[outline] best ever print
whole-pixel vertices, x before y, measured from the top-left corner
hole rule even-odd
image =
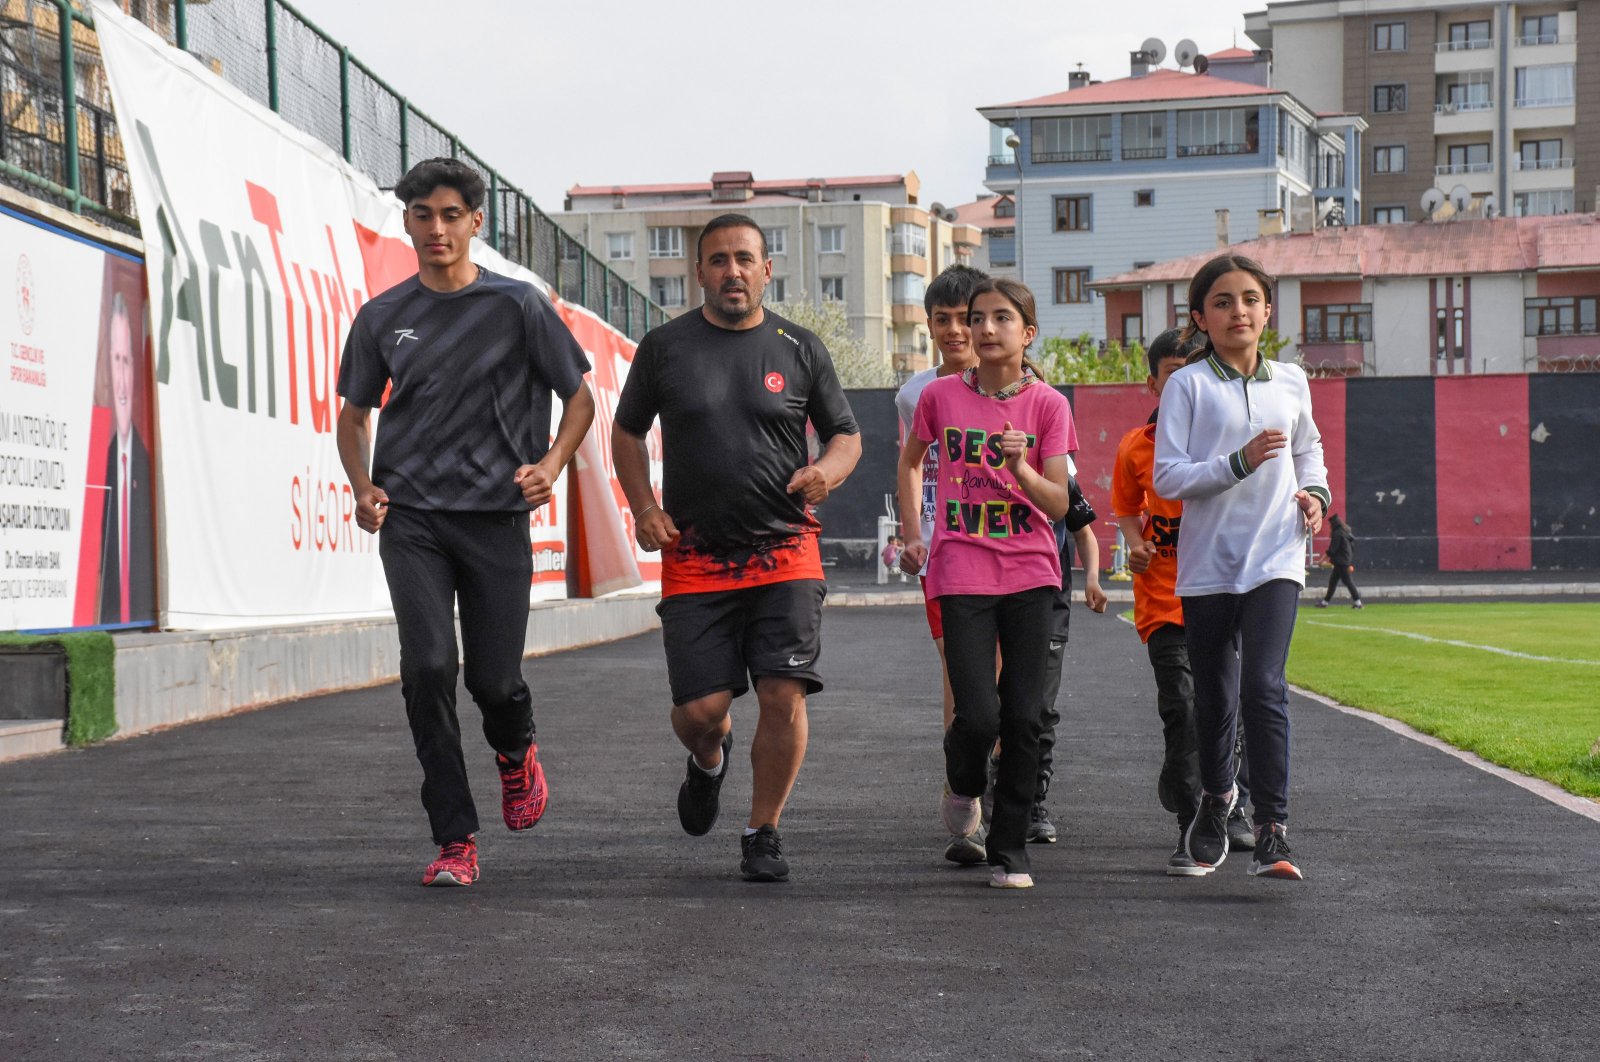
[[[1004,460],[1001,450],[1002,433],[983,429],[948,426],[943,429],[945,468],[952,472],[950,482],[958,488],[961,497],[946,498],[944,524],[946,531],[976,537],[1007,538],[1031,532],[1033,511],[1027,504],[1000,499],[965,501],[976,491],[1014,492],[1017,488],[1016,482],[1004,473]],[[1037,446],[1037,436],[1031,433],[1026,438],[1030,453]]]

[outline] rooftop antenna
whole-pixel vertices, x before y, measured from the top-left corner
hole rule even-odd
[[[1198,47],[1192,39],[1183,39],[1178,42],[1173,51],[1173,57],[1180,69],[1191,66],[1199,54]]]
[[[1144,40],[1140,50],[1144,52],[1153,66],[1158,66],[1165,60],[1167,53],[1166,45],[1160,39],[1152,37]]]

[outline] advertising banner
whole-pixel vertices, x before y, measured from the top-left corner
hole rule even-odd
[[[0,298],[0,604],[0,630],[149,625],[154,619],[153,495],[149,387],[146,376],[144,278],[140,261],[46,224],[0,209],[0,273],[8,298]]]
[[[97,2],[94,12],[145,237],[158,420],[163,447],[160,482],[164,626],[203,628],[375,615],[389,611],[376,540],[356,528],[352,495],[337,455],[334,432],[340,401],[335,391],[344,340],[357,310],[367,299],[417,272],[415,253],[403,232],[399,204],[325,145],[292,127],[107,3]],[[534,559],[533,600],[566,596],[568,528],[564,476],[553,503],[531,516]],[[549,287],[476,240],[472,258],[493,271]]]

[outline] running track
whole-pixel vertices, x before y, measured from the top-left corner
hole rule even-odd
[[[1237,855],[1209,879],[1168,879],[1160,871],[1176,832],[1154,801],[1160,734],[1143,649],[1125,622],[1076,611],[1063,700],[1066,771],[1052,802],[1063,843],[1034,851],[1037,889],[1003,894],[940,860],[937,682],[919,608],[828,609],[823,666],[831,687],[812,702],[812,750],[783,827],[794,880],[764,887],[737,880],[736,838],[748,792],[749,697],[735,707],[737,749],[722,821],[709,838],[683,837],[673,807],[684,758],[667,725],[658,635],[529,661],[553,805],[531,836],[512,838],[498,824],[491,757],[476,744],[468,757],[485,817],[482,882],[467,890],[425,890],[414,883],[432,853],[415,793],[419,777],[395,686],[323,697],[99,747],[0,766],[0,1059],[320,1059],[1562,1059],[1592,1056],[1600,1039],[1600,825],[1357,717],[1296,697],[1293,843],[1309,876],[1303,884],[1251,880]]]

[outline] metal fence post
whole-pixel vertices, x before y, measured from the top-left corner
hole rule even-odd
[[[186,0],[175,0],[174,9],[175,45],[182,51],[188,51],[188,42]]]
[[[348,46],[340,46],[340,82],[342,151],[344,159],[348,162],[352,157],[351,144],[350,87],[349,69],[350,59]]]
[[[409,104],[402,97],[399,101],[399,142],[400,172],[402,176],[409,170],[409,145],[408,124]]]
[[[490,242],[497,252],[500,251],[499,230],[499,211],[498,178],[496,173],[491,169],[489,173],[489,220]]]
[[[265,45],[268,85],[268,103],[271,110],[276,113],[280,111],[280,104],[278,70],[278,49],[276,29],[276,0],[265,0]]]
[[[73,13],[67,0],[57,0],[57,13],[62,73],[63,119],[64,123],[63,138],[65,184],[72,193],[72,209],[74,213],[81,213],[80,167],[77,119],[75,62],[72,19]]]

